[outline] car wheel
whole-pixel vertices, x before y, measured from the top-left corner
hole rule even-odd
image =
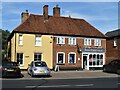
[[[117,74],[119,74],[120,76],[120,70],[117,70]]]
[[[106,68],[104,66],[103,68],[103,72],[106,72]]]

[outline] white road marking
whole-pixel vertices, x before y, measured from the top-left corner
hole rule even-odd
[[[57,85],[45,86],[26,86],[26,88],[35,88],[35,87],[39,88],[46,87],[46,88],[51,87],[68,87],[73,86],[80,87],[93,86],[95,84],[85,84],[81,85]]]

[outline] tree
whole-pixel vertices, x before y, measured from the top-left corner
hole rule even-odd
[[[7,41],[10,34],[10,33],[8,30],[4,30],[0,29],[0,34],[2,31],[2,60],[5,60],[5,57],[4,57],[7,53]]]

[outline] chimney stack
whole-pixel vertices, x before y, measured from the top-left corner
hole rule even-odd
[[[60,17],[60,7],[59,9],[58,5],[57,3],[56,7],[53,8],[53,16],[56,17]]]
[[[43,9],[43,13],[44,19],[48,19],[48,5],[44,5]]]
[[[27,19],[29,15],[28,10],[25,11],[27,12],[22,12],[21,17],[21,22],[23,22]]]

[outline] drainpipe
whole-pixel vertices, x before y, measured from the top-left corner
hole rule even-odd
[[[15,35],[15,58],[14,58],[16,61],[16,32]]]

